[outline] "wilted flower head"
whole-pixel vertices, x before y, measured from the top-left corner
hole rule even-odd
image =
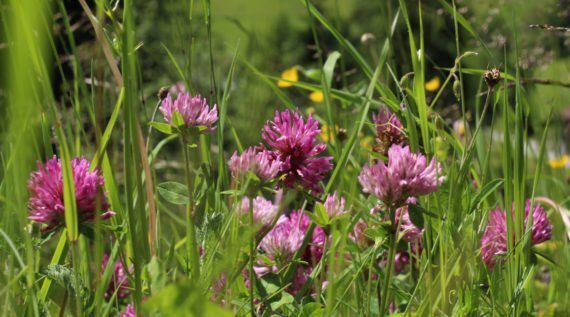
[[[294,112],[286,110],[281,113],[277,112],[273,121],[267,122],[262,131],[262,138],[272,149],[276,159],[282,162],[281,170],[286,176],[284,181],[285,185],[292,187],[296,182],[316,193],[322,192],[319,183],[332,168],[330,161],[333,157],[314,157],[327,149],[324,143],[317,143],[316,136],[319,134],[318,123],[310,114],[305,123],[299,111]]]
[[[324,206],[330,219],[334,218],[335,217],[341,216],[349,212],[345,208],[345,199],[342,197],[337,197],[337,193],[335,192],[334,191],[333,195],[327,195],[327,198],[325,199]]]
[[[405,142],[407,138],[403,132],[403,127],[400,121],[396,115],[386,108],[385,107],[380,109],[378,113],[373,114],[373,120],[376,127],[376,131],[377,135],[376,140],[377,144],[375,150],[385,155],[392,144],[399,144]]]
[[[61,161],[55,156],[46,163],[45,167],[38,161],[38,171],[32,173],[28,183],[28,188],[31,194],[28,204],[29,210],[29,219],[38,222],[43,223],[48,226],[42,230],[49,231],[65,224],[65,211],[63,193],[63,178],[61,165]],[[75,194],[78,217],[79,222],[86,222],[94,220],[98,202],[97,201],[99,191],[103,192],[104,179],[98,170],[89,171],[90,162],[84,158],[75,158],[71,162],[75,190]],[[101,219],[107,219],[115,214],[107,209],[110,207],[104,194],[100,198],[100,207],[102,212]]]
[[[408,146],[393,144],[388,151],[388,165],[381,161],[372,166],[366,165],[363,168],[359,176],[359,180],[363,188],[364,192],[373,194],[381,200],[388,206],[399,206],[404,203],[407,197],[425,195],[435,191],[438,185],[443,182],[444,178],[439,176],[441,169],[434,159],[428,164],[425,156],[419,153],[415,154],[411,152]]]
[[[109,282],[107,289],[105,293],[105,298],[110,299],[116,292],[117,298],[121,299],[126,297],[130,295],[129,283],[125,269],[121,260],[117,260],[114,267],[114,271]],[[101,270],[102,274],[103,274],[109,262],[109,258],[107,254],[105,254],[101,266]]]
[[[121,312],[120,317],[136,317],[136,313],[135,308],[133,304],[128,304],[125,309]]]
[[[263,148],[250,147],[240,155],[239,155],[236,150],[230,159],[228,164],[233,177],[238,178],[244,177],[248,172],[252,172],[264,182],[274,179],[280,171],[282,163],[278,160],[274,159],[274,154]]]
[[[279,204],[277,203],[275,204],[261,196],[258,196],[253,199],[253,219],[256,224],[263,226],[270,226],[277,215],[279,211]],[[242,199],[241,210],[242,215],[248,215],[250,206],[250,200],[247,196]]]
[[[499,69],[495,68],[493,68],[493,69],[485,71],[483,75],[483,77],[489,88],[490,89],[492,89],[500,82],[501,78],[501,74]]]
[[[481,255],[483,260],[488,267],[492,269],[496,263],[496,257],[507,253],[508,247],[507,225],[506,218],[506,214],[498,206],[495,210],[491,211],[487,225],[481,241]],[[550,239],[552,232],[552,227],[542,206],[537,204],[532,211],[533,223],[531,231],[533,245],[539,244]],[[527,199],[525,206],[525,228],[527,223],[531,209],[531,201]]]
[[[174,113],[178,112],[182,117],[186,127],[190,127],[205,126],[209,128],[205,132],[212,132],[215,128],[215,123],[218,119],[217,106],[215,105],[210,109],[206,99],[201,97],[200,95],[192,96],[188,93],[184,92],[180,92],[177,96],[176,100],[173,101],[170,94],[163,100],[160,109],[164,116],[165,121],[172,124]]]

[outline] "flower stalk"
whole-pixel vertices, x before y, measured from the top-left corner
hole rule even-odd
[[[256,238],[254,220],[254,204],[253,197],[250,197],[249,210],[249,217],[250,239],[250,251],[249,272],[250,286],[249,290],[250,300],[251,316],[255,316],[254,295],[255,276],[254,265],[255,258],[256,254],[255,250]]]
[[[382,291],[381,293],[379,306],[380,308],[380,316],[385,316],[386,312],[388,308],[389,292],[392,275],[394,268],[394,264],[397,245],[397,234],[398,234],[401,221],[398,221],[396,226],[396,212],[394,207],[390,207],[389,212],[391,223],[394,230],[390,230],[388,238],[389,240],[389,247],[387,263],[386,270],[386,275]]]
[[[180,133],[180,138],[185,160],[185,172],[189,202],[186,207],[186,235],[187,257],[191,265],[191,271],[190,275],[191,279],[195,281],[199,278],[200,274],[199,254],[196,235],[196,231],[194,221],[194,207],[195,205],[193,197],[193,186],[192,177],[190,169],[191,157],[190,149],[188,145],[185,141],[184,135]]]

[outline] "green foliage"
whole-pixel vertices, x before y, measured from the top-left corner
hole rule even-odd
[[[5,119],[0,127],[0,316],[117,316],[130,303],[144,316],[377,316],[390,305],[396,316],[569,315],[570,210],[569,162],[569,119],[564,116],[570,87],[567,32],[526,27],[531,24],[567,25],[561,17],[570,15],[566,0],[530,1],[524,5],[507,1],[282,1],[276,4],[258,0],[204,1],[50,1],[12,0],[0,6],[0,114]],[[239,182],[229,174],[227,163],[232,153],[261,142],[260,129],[282,108],[294,109],[319,121],[318,142],[324,142],[335,166],[322,183],[324,194],[315,195],[295,186],[277,194],[275,186],[283,177],[265,185],[252,173]],[[357,180],[363,164],[387,159],[371,115],[382,107],[389,108],[402,121],[406,144],[440,163],[444,183],[434,192],[407,206],[411,222],[422,231],[421,248],[396,239],[387,207],[363,191]],[[62,228],[46,234],[28,220],[29,174],[54,154],[62,160]],[[170,123],[161,119],[156,91],[177,84],[217,105],[219,118],[215,132],[202,127],[187,127],[180,113],[175,112]],[[71,160],[79,155],[91,159],[90,170],[100,170],[105,180],[105,196],[115,217],[84,223],[79,214]],[[301,247],[282,267],[256,247],[268,231],[293,210],[303,210],[311,221]],[[481,240],[491,209],[514,209],[507,221],[508,248],[492,270],[481,259]],[[553,231],[551,240],[534,246],[523,203],[530,197],[546,209]],[[251,226],[251,216],[242,210],[241,200],[259,195],[275,202],[278,212],[270,224]],[[114,277],[114,263],[124,263],[130,295],[124,298],[104,294]],[[333,191],[346,199],[347,215],[331,219],[322,201]],[[308,259],[313,232],[326,231],[322,259]],[[396,249],[410,260],[402,271],[386,270],[386,262]],[[293,66],[300,72],[299,80],[280,87],[280,72]],[[499,67],[502,80],[492,88],[481,78],[491,67]],[[247,288],[252,263],[268,269]],[[101,268],[103,254],[109,255],[109,267]],[[435,90],[426,86],[436,76],[439,80]],[[312,92],[322,93],[322,100],[309,97]],[[356,228],[363,230],[361,238],[355,237]],[[296,274],[309,267],[302,279]]]

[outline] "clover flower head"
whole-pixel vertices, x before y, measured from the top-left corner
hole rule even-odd
[[[408,205],[397,208],[395,217],[397,223],[400,222],[400,231],[403,240],[410,243],[415,242],[421,241],[421,235],[422,237],[423,230],[414,225],[411,220],[409,214],[408,209]],[[416,199],[412,197],[406,199],[408,204],[416,204]]]
[[[499,256],[507,254],[508,248],[508,239],[506,213],[501,210],[499,206],[490,212],[489,219],[485,230],[481,240],[481,257],[489,269],[492,269],[495,265]],[[532,244],[536,245],[551,239],[552,231],[552,225],[548,219],[543,207],[537,204],[531,211],[531,201],[530,199],[525,202],[525,219],[524,224],[526,229],[529,217],[532,210],[532,226],[531,230],[532,240]],[[513,208],[512,214],[515,212]]]
[[[381,161],[372,166],[368,165],[364,166],[359,176],[359,180],[364,192],[373,194],[388,206],[397,207],[402,205],[408,197],[425,195],[435,191],[438,185],[443,182],[444,177],[440,176],[441,169],[438,163],[433,159],[428,165],[426,156],[419,153],[411,153],[409,146],[404,146],[397,144],[393,144],[388,151],[388,160],[387,164]]]
[[[332,195],[328,195],[326,199],[325,198],[324,206],[330,219],[346,214],[348,211],[345,207],[345,199],[342,197],[337,196],[337,194],[335,191]]]
[[[130,287],[126,271],[123,264],[121,260],[117,260],[114,267],[114,271],[108,285],[107,289],[105,293],[105,298],[109,299],[116,293],[118,298],[120,299],[128,297],[130,294]],[[107,254],[105,254],[101,266],[101,271],[103,274],[109,262],[109,258]]]
[[[318,122],[309,115],[306,122],[298,111],[292,111],[287,110],[276,113],[274,120],[266,123],[262,131],[262,138],[269,146],[276,159],[282,162],[281,169],[281,173],[285,174],[284,184],[289,187],[293,187],[295,183],[299,183],[304,187],[315,193],[319,193],[323,191],[319,183],[332,168],[330,161],[333,157],[317,157],[317,155],[323,152],[326,148],[325,143],[317,143],[316,136],[321,132],[318,128]]]
[[[174,113],[178,112],[182,117],[186,127],[191,127],[206,126],[207,128],[204,132],[211,132],[216,128],[215,123],[218,119],[217,105],[215,105],[210,109],[206,99],[198,95],[192,96],[186,92],[180,92],[175,100],[173,100],[170,94],[163,100],[160,110],[164,116],[165,121],[172,124]]]
[[[271,259],[275,260],[279,264],[287,264],[295,253],[299,250],[301,246],[310,223],[310,218],[303,212],[299,210],[293,212],[287,216],[281,216],[276,225],[262,240],[259,245],[261,250]],[[302,257],[303,260],[309,263],[316,263],[321,259],[324,245],[325,235],[324,231],[317,226],[314,231],[309,244]]]
[[[279,211],[279,203],[275,204],[262,196],[258,196],[253,199],[253,219],[256,224],[263,226],[270,226],[277,215]],[[242,199],[241,212],[243,216],[248,215],[250,206],[250,200],[247,196]]]
[[[275,155],[266,149],[255,147],[250,147],[240,155],[239,155],[236,150],[230,159],[228,164],[232,175],[235,178],[242,178],[249,172],[253,172],[262,182],[267,182],[275,178],[278,174],[281,168],[282,163],[278,160],[275,159]]]
[[[28,188],[31,195],[28,202],[29,214],[28,219],[48,225],[43,230],[44,232],[55,229],[64,225],[65,221],[65,211],[63,193],[63,176],[61,162],[55,155],[52,159],[46,162],[45,166],[37,161],[38,170],[32,173],[28,182]],[[71,162],[78,219],[80,223],[88,222],[94,220],[97,207],[102,210],[101,219],[107,219],[115,214],[108,210],[110,206],[107,201],[105,193],[99,197],[99,192],[103,192],[104,183],[104,179],[99,170],[89,171],[90,163],[86,158],[75,158]]]

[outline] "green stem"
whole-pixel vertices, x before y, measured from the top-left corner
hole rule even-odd
[[[195,202],[194,204],[193,193],[192,178],[190,168],[190,157],[189,148],[184,139],[182,134],[180,138],[183,149],[185,160],[185,171],[189,202],[186,207],[186,236],[187,256],[191,264],[191,278],[196,282],[200,275],[199,253],[198,251],[196,233],[193,217]]]
[[[82,316],[82,305],[81,300],[79,295],[80,291],[80,283],[79,285],[80,277],[80,271],[81,273],[80,264],[80,255],[78,242],[79,241],[75,240],[70,242],[71,251],[71,255],[73,266],[73,273],[74,277],[75,291],[73,295],[75,299],[76,312],[77,316]]]
[[[389,212],[393,230],[389,233],[389,251],[388,255],[385,280],[380,298],[379,309],[380,307],[380,316],[384,316],[386,313],[388,308],[389,292],[392,275],[394,268],[394,263],[397,244],[397,235],[399,230],[400,224],[400,220],[396,225],[395,212],[395,208],[390,207]]]
[[[250,299],[251,317],[255,316],[254,296],[255,274],[254,268],[255,254],[256,256],[255,249],[255,240],[256,238],[254,225],[253,206],[253,199],[251,196],[249,199],[249,223],[251,232],[250,239],[250,250],[249,273],[250,284],[249,291]]]

